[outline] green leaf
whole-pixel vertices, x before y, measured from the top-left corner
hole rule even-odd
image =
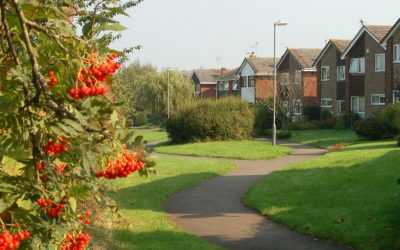
[[[75,198],[71,197],[68,199],[68,200],[70,204],[71,208],[73,211],[74,212],[76,212],[77,206],[77,202]]]
[[[23,173],[22,168],[26,167],[24,166],[26,165],[18,161],[13,158],[6,155],[4,155],[3,158],[2,163],[2,167],[5,173],[11,176],[19,176]]]
[[[76,130],[76,131],[81,132],[84,130],[82,126],[74,121],[69,119],[63,119],[62,122],[70,126]]]
[[[120,24],[114,23],[116,24],[105,24],[101,25],[98,29],[100,31],[122,31],[127,29],[126,27]]]
[[[74,108],[73,111],[75,115],[75,116],[78,120],[83,126],[88,126],[88,124],[86,120],[80,111]]]
[[[18,207],[19,207],[26,210],[30,210],[32,207],[32,202],[29,200],[25,200],[22,198],[21,198],[17,200],[17,203]]]
[[[118,120],[118,113],[114,110],[111,116],[111,122],[113,127],[115,127],[116,123]]]
[[[57,125],[59,127],[64,131],[72,136],[76,136],[78,133],[72,128],[65,125],[60,122],[58,122]]]

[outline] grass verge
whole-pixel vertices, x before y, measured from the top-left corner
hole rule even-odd
[[[180,144],[176,145],[170,144],[163,144],[154,147],[154,150],[161,153],[194,156],[207,157],[226,158],[237,159],[252,160],[271,159],[290,154],[293,150],[287,147],[282,146],[272,147],[271,143],[262,141],[243,140],[245,141],[220,141],[204,142],[185,144]]]
[[[191,235],[176,227],[167,214],[164,212],[163,207],[168,197],[178,192],[191,187],[204,179],[224,174],[235,168],[234,163],[228,161],[218,160],[203,160],[201,161],[167,156],[155,157],[156,164],[157,175],[146,178],[141,178],[137,176],[132,176],[125,179],[117,179],[113,185],[117,191],[112,195],[126,220],[132,224],[130,227],[122,226],[113,229],[113,234],[112,241],[107,243],[107,249],[150,249],[154,250],[197,249],[221,249],[220,247],[213,245],[202,239]],[[105,239],[93,239],[96,241]]]
[[[135,135],[138,136],[143,136],[143,140],[149,142],[165,141],[169,140],[167,133],[165,131],[161,131],[158,129],[144,130],[138,129],[135,131]]]
[[[319,158],[292,165],[283,170],[275,172],[255,184],[245,195],[244,201],[247,205],[256,209],[266,216],[297,231],[330,240],[337,243],[349,245],[361,249],[400,249],[400,241],[398,237],[400,233],[400,187],[397,182],[400,177],[400,148],[396,146],[394,141],[383,141],[379,142],[362,143],[347,147],[341,151],[329,153]]]
[[[311,130],[293,131],[294,136],[290,140],[290,141],[299,143],[320,148],[327,148],[336,144],[353,144],[361,142],[353,130],[348,130],[323,129],[318,129],[316,130]]]

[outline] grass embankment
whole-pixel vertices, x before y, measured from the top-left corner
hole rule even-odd
[[[165,141],[169,140],[168,137],[167,133],[164,131],[162,131],[158,128],[159,129],[156,128],[152,129],[139,129],[135,130],[135,135],[138,136],[143,136],[143,140],[147,142],[152,142]]]
[[[353,130],[348,130],[323,129],[322,129],[315,130],[311,130],[293,131],[294,136],[289,141],[301,143],[303,144],[320,148],[327,148],[336,144],[353,144],[361,142]]]
[[[400,149],[394,141],[382,141],[378,142],[362,143],[347,147],[341,151],[329,153],[319,158],[292,165],[283,170],[275,172],[255,184],[245,195],[245,204],[258,210],[264,215],[297,231],[327,239],[337,243],[346,244],[361,249],[400,249],[400,237],[400,186],[397,182],[400,177]]]
[[[290,154],[293,150],[287,147],[279,146],[273,148],[270,142],[246,140],[244,141],[222,141],[204,142],[174,145],[170,144],[159,145],[154,147],[155,151],[162,153],[170,154],[194,156],[239,159],[252,160],[271,159]]]
[[[146,178],[141,178],[136,175],[123,179],[119,179],[115,181],[116,193],[112,195],[116,202],[127,222],[133,223],[129,228],[122,227],[113,229],[113,241],[107,243],[109,249],[150,249],[154,250],[177,249],[221,249],[200,238],[191,235],[176,227],[167,214],[164,212],[163,207],[168,197],[180,191],[191,187],[204,179],[224,174],[236,167],[232,162],[220,160],[204,160],[200,161],[175,157],[164,156],[155,158],[157,175]]]

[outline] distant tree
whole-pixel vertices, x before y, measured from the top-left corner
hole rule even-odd
[[[119,102],[123,102],[125,112],[131,114],[137,110],[142,111],[155,117],[159,117],[161,119],[165,118],[167,114],[167,76],[168,72],[164,70],[160,72],[154,67],[148,64],[146,65],[142,65],[138,62],[136,62],[124,69],[119,74],[117,84],[114,85],[114,89],[116,96],[116,100]],[[170,71],[170,108],[171,112],[176,111],[178,107],[191,100],[194,94],[193,85],[188,82],[179,72],[174,71]]]

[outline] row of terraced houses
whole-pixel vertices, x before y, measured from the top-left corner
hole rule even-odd
[[[370,116],[389,104],[400,102],[400,18],[393,26],[375,25],[363,25],[355,37],[351,40],[344,40],[330,39],[323,49],[288,48],[278,61],[277,66],[278,89],[279,93],[290,84],[301,84],[301,98],[292,100],[296,108],[296,113],[300,115],[304,106],[319,106],[337,115],[356,113],[362,116]],[[194,70],[191,77],[195,87],[196,95],[200,98],[219,98],[229,95],[236,95],[251,103],[273,96],[274,58],[258,57],[254,53],[244,59],[238,68],[231,70]]]

